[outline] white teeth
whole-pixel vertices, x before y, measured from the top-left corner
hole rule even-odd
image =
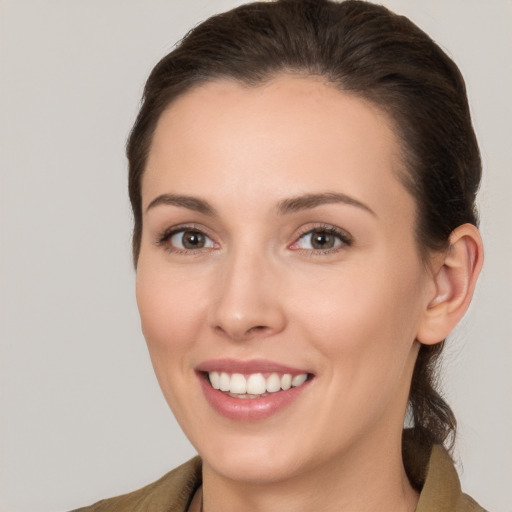
[[[287,390],[290,389],[292,381],[292,378],[290,374],[284,374],[281,379],[281,387],[283,390]]]
[[[273,393],[302,385],[307,379],[307,373],[297,375],[285,374],[281,376],[277,373],[273,373],[266,378],[260,373],[251,374],[247,377],[239,373],[235,373],[231,375],[225,372],[212,371],[208,373],[210,382],[213,388],[236,395],[243,395],[243,398],[254,398],[269,393]]]
[[[307,379],[307,374],[301,374],[293,377],[291,383],[292,387],[296,387],[302,385]]]
[[[223,372],[220,374],[219,385],[219,389],[222,391],[230,391],[230,377],[227,373]]]
[[[210,382],[213,388],[215,389],[219,389],[220,387],[220,377],[219,373],[214,371],[215,372],[210,372],[209,375]]]
[[[247,380],[247,394],[258,395],[265,393],[266,389],[266,380],[260,372],[256,374],[251,374]]]
[[[245,394],[247,391],[247,382],[245,378],[242,374],[235,373],[231,376],[230,385],[230,392],[237,394]]]
[[[272,393],[276,392],[281,390],[281,380],[279,376],[275,373],[273,373],[267,378],[266,387],[266,391]]]

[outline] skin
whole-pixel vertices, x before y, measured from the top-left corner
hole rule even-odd
[[[161,116],[155,132],[142,185],[143,233],[137,272],[137,299],[144,333],[160,387],[181,426],[203,459],[203,490],[205,511],[280,510],[414,510],[418,497],[406,478],[401,457],[401,435],[411,378],[421,336],[429,332],[429,343],[441,341],[439,330],[429,331],[432,312],[447,295],[433,305],[439,290],[434,271],[422,261],[414,234],[416,204],[396,176],[402,169],[399,144],[388,117],[373,106],[313,78],[282,75],[261,86],[247,87],[229,80],[205,83],[176,100]],[[241,422],[218,415],[204,398],[194,367],[206,360],[226,357],[242,360],[262,358],[306,370],[315,377],[292,405],[262,421]],[[284,201],[304,194],[342,193],[365,206],[336,201],[282,214],[277,207]],[[187,225],[208,235],[206,247],[193,251],[173,246],[169,239],[160,243],[163,231]],[[350,234],[351,243],[341,243],[328,252],[314,249],[307,231],[330,226]],[[216,213],[198,212],[184,205],[160,204],[147,208],[161,194],[189,195],[208,202]],[[448,269],[444,280],[450,293]]]

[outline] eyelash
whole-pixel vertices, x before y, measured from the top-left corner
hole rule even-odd
[[[346,231],[331,225],[317,225],[317,226],[305,228],[298,233],[294,242],[289,247],[298,244],[300,240],[308,234],[319,233],[324,233],[334,236],[340,240],[341,245],[327,249],[305,249],[299,248],[291,249],[302,254],[315,256],[336,253],[353,244],[353,237]],[[200,227],[192,225],[184,225],[167,229],[157,237],[156,245],[161,246],[168,252],[179,254],[194,255],[204,253],[205,250],[209,251],[213,248],[185,249],[179,249],[167,243],[177,233],[190,231],[202,234],[212,241],[212,238]]]
[[[327,249],[304,249],[298,248],[294,250],[302,254],[313,256],[318,256],[336,253],[353,244],[353,238],[347,231],[328,224],[316,225],[318,226],[304,228],[298,235],[292,246],[297,244],[304,237],[309,234],[318,233],[323,233],[334,236],[340,240],[341,244],[339,246]]]
[[[194,255],[203,253],[212,249],[213,248],[186,249],[182,249],[173,246],[167,243],[173,236],[181,232],[194,232],[202,234],[209,239],[213,239],[206,233],[204,229],[194,225],[184,225],[182,226],[178,226],[167,229],[157,237],[156,245],[163,247],[166,251],[177,254]]]

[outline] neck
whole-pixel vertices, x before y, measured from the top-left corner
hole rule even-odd
[[[401,439],[399,435],[393,440],[388,436],[367,436],[372,439],[348,450],[344,455],[283,481],[258,483],[225,478],[205,463],[203,467],[203,486],[204,512],[279,512],[290,510],[301,512],[320,510],[327,512],[338,512],[349,511],[368,512],[373,511],[414,512],[419,497],[410,485],[403,466],[401,451]]]

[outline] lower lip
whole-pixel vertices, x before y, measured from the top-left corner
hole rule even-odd
[[[210,384],[204,374],[199,373],[198,376],[204,394],[207,400],[216,412],[230,419],[241,421],[252,421],[265,419],[284,409],[300,396],[304,389],[308,387],[310,380],[299,386],[273,393],[261,398],[243,399],[232,397],[219,390],[214,389]]]

